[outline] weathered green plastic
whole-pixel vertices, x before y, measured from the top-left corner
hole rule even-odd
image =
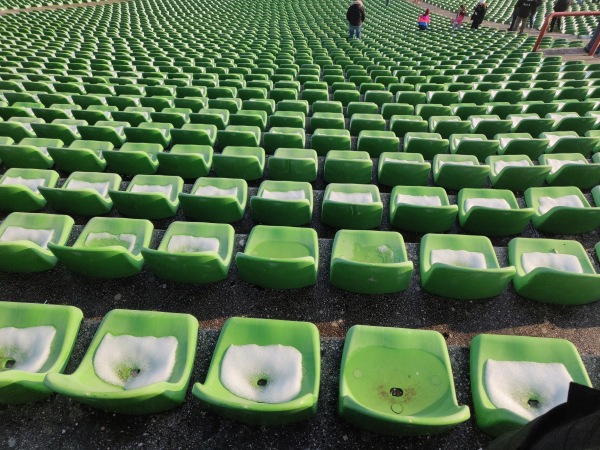
[[[376,158],[380,156],[382,152],[397,152],[400,144],[399,138],[391,131],[364,130],[359,133],[357,145],[357,150],[369,152],[370,157]]]
[[[351,150],[351,136],[349,130],[329,129],[318,129],[311,135],[311,148],[315,150],[319,156],[325,156],[331,149],[340,150]]]
[[[501,133],[503,134],[498,134],[494,137],[499,143],[498,155],[526,155],[532,159],[536,159],[546,151],[549,144],[549,140],[544,138],[540,139],[534,138],[528,133]]]
[[[528,155],[496,155],[490,156],[486,159],[486,163],[490,168],[489,176],[492,186],[497,189],[509,189],[515,191],[523,191],[531,187],[538,187],[543,185],[547,175],[551,169],[551,166],[541,165],[534,165]],[[507,163],[523,161],[524,159],[529,166],[506,166],[497,172],[495,166],[496,162],[505,162]]]
[[[202,177],[197,180],[192,189],[190,194],[184,193],[179,193],[179,198],[182,210],[187,218],[193,220],[211,222],[230,223],[238,221],[242,219],[246,208],[248,187],[246,181],[242,179],[228,178],[224,178]],[[217,195],[198,195],[198,190],[210,186],[220,190],[225,190],[236,189],[235,193],[217,193]]]
[[[411,153],[417,153],[422,155],[425,160],[432,160],[436,155],[448,153],[449,143],[449,139],[443,139],[439,133],[417,132],[407,132],[404,138],[404,152]]]
[[[142,248],[141,252],[147,265],[157,277],[170,281],[189,283],[209,283],[226,279],[232,258],[234,239],[234,228],[227,224],[219,224],[192,222],[173,222],[166,230],[158,249]],[[170,252],[168,248],[169,242],[172,237],[181,235],[197,237],[218,239],[219,243],[218,250],[212,250],[181,252]]]
[[[67,241],[71,232],[74,222],[71,217],[62,215],[14,212],[7,216],[0,225],[0,271],[6,272],[27,273],[44,271],[52,268],[57,264],[57,259],[47,247],[42,247],[37,243],[30,240],[3,241],[2,236],[8,227],[17,227],[35,230],[52,230],[53,232],[50,242],[63,246]]]
[[[128,175],[132,176],[140,174],[150,175],[156,173],[158,166],[157,154],[163,151],[161,144],[155,143],[135,143],[127,142],[118,150],[107,150],[103,151],[103,155],[107,163],[107,170],[113,172],[123,175]]]
[[[491,243],[487,237],[481,236],[434,234],[427,234],[422,238],[420,248],[420,266],[421,284],[426,291],[445,297],[468,300],[489,298],[501,294],[515,274],[515,268],[511,266],[501,268]],[[487,269],[480,269],[469,267],[459,267],[441,263],[431,264],[431,251],[437,249],[462,250],[481,253],[485,256]]]
[[[458,206],[454,204],[450,204],[446,192],[443,188],[439,187],[405,186],[396,186],[392,191],[390,198],[390,221],[393,227],[405,231],[424,233],[438,233],[450,230],[453,226],[457,216]],[[421,196],[437,196],[440,200],[441,206],[418,205],[405,203],[398,203],[397,199],[398,195]]]
[[[137,127],[125,127],[124,132],[128,142],[137,143],[150,143],[160,145],[162,150],[163,149],[169,146],[171,142],[170,129],[174,128],[171,123],[149,122],[143,122]]]
[[[396,232],[363,230],[339,230],[336,234],[333,244],[330,269],[330,281],[332,285],[348,291],[366,294],[384,294],[402,291],[408,288],[413,270],[413,263],[408,259],[402,235]]]
[[[213,147],[215,143],[217,134],[217,128],[215,125],[205,124],[189,124],[189,123],[180,128],[175,128],[170,130],[172,141],[174,145],[205,145]]]
[[[21,140],[19,144],[7,145],[0,145],[0,158],[4,166],[9,167],[24,168],[47,169],[53,167],[54,162],[50,155],[42,151],[50,147],[63,147],[63,142],[57,139],[33,138],[28,137]]]
[[[319,332],[313,323],[288,321],[233,317],[225,322],[215,348],[205,383],[195,383],[192,393],[210,408],[227,418],[254,425],[280,425],[304,420],[316,415],[320,383],[320,349]],[[263,403],[245,399],[237,396],[225,388],[220,379],[221,362],[226,351],[232,345],[248,345],[251,344],[263,346],[272,345],[281,345],[295,347],[302,355],[303,372],[301,390],[297,397],[289,401],[281,403]]]
[[[136,175],[129,184],[126,191],[120,191],[117,189],[109,189],[109,195],[120,214],[127,217],[148,219],[153,220],[162,219],[174,216],[179,208],[179,200],[178,195],[183,189],[184,182],[182,178],[175,176],[153,175]],[[138,185],[145,186],[164,186],[172,188],[169,196],[163,192],[131,192]]]
[[[213,152],[213,148],[208,145],[175,144],[169,152],[158,152],[157,157],[159,164],[158,170],[161,174],[178,176],[187,179],[207,176],[212,165]]]
[[[59,179],[59,174],[53,170],[11,168],[6,171],[0,179],[0,210],[12,212],[34,212],[43,208],[47,204],[46,200],[39,192],[39,186],[54,187]],[[43,183],[38,186],[35,191],[22,184],[7,184],[10,178],[34,179],[43,180]]]
[[[316,285],[318,265],[318,237],[315,229],[277,226],[258,225],[253,227],[248,237],[244,252],[238,252],[236,256],[236,264],[240,275],[246,282],[270,289],[290,289]]]
[[[253,147],[228,146],[220,153],[215,153],[213,157],[214,167],[215,174],[220,177],[231,178],[237,178],[247,180],[254,180],[262,178],[265,165],[265,152],[263,148],[257,146]]]
[[[485,432],[493,436],[497,436],[520,428],[528,423],[526,419],[505,408],[498,408],[490,400],[485,387],[485,365],[488,359],[499,361],[521,361],[543,363],[559,363],[563,364],[575,382],[591,387],[591,383],[586,370],[575,346],[565,339],[483,334],[474,337],[470,345],[470,376],[475,416],[479,427]]]
[[[409,153],[385,152],[380,154],[378,162],[378,183],[389,186],[396,186],[400,185],[407,186],[426,186],[428,182],[431,169],[431,164],[425,161],[423,157],[420,153]]]
[[[456,397],[451,365],[445,341],[441,334],[435,331],[353,325],[347,333],[341,363],[339,387],[339,414],[345,420],[364,429],[379,433],[395,435],[415,435],[440,433],[470,419],[469,407],[465,405],[459,406]]]
[[[269,178],[274,180],[287,181],[302,181],[311,182],[317,180],[318,162],[318,158],[316,150],[296,148],[278,148],[273,155],[268,160]]]
[[[324,165],[323,177],[327,183],[347,183],[366,184],[371,182],[372,177],[373,163],[368,152],[364,151],[340,150],[330,150],[327,154]]]
[[[347,229],[370,229],[378,227],[381,225],[383,210],[383,204],[380,197],[379,190],[376,185],[345,184],[331,183],[326,187],[322,205],[321,222],[332,227]],[[367,203],[356,203],[348,201],[336,201],[331,199],[332,193],[339,192],[345,194],[365,194],[371,196],[371,202]]]
[[[113,202],[108,194],[108,190],[113,189],[118,189],[121,182],[121,178],[118,174],[108,173],[73,172],[67,179],[61,188],[53,188],[39,187],[40,192],[54,210],[68,214],[90,216],[96,216],[109,213],[113,206]],[[99,191],[90,188],[82,189],[69,189],[69,183],[74,180],[83,181],[93,183],[108,183],[108,189],[106,195],[102,195]]]
[[[0,371],[0,404],[24,404],[44,400],[53,393],[44,384],[44,378],[49,373],[60,373],[65,369],[72,351],[83,316],[82,311],[75,307],[69,306],[29,303],[0,302],[0,328],[8,327],[23,328],[42,326],[53,326],[56,330],[48,358],[39,372],[34,373],[17,370],[4,369]]]
[[[488,236],[508,236],[522,233],[528,225],[534,213],[533,208],[520,208],[514,195],[511,190],[493,189],[477,189],[465,188],[460,191],[457,198],[459,223],[462,228],[470,233]],[[509,205],[511,209],[499,209],[480,206],[475,206],[466,212],[466,200],[475,198],[494,199],[504,199]]]
[[[528,206],[534,209],[534,214],[532,220],[534,227],[539,230],[548,233],[573,235],[586,233],[597,229],[600,225],[600,207],[591,207],[588,201],[578,188],[571,186],[565,187],[540,187],[527,189],[524,194],[525,199]],[[557,198],[562,196],[573,195],[578,196],[585,208],[580,208],[564,206],[559,206],[555,207],[543,214],[539,214],[539,198],[545,196]]]
[[[257,222],[272,225],[295,226],[303,225],[308,223],[312,220],[313,204],[313,193],[312,186],[307,182],[278,181],[266,180],[260,186],[256,196],[251,197],[250,204],[253,220]],[[272,192],[279,192],[302,191],[303,198],[296,199],[270,198],[265,198],[265,191]]]
[[[518,295],[534,300],[546,303],[553,303],[567,305],[575,305],[589,303],[600,300],[600,276],[596,271],[585,250],[579,242],[570,240],[515,238],[509,242],[509,262],[516,267],[516,273],[513,282]],[[584,273],[567,272],[545,267],[539,267],[528,273],[524,271],[522,263],[522,254],[533,252],[574,255],[579,261]]]
[[[454,134],[450,136],[450,153],[455,154],[463,154],[476,156],[480,162],[484,162],[487,157],[496,154],[499,149],[499,142],[496,140],[488,140],[486,136],[482,134]]]
[[[546,153],[580,153],[587,156],[594,151],[599,140],[595,137],[581,137],[576,131],[554,131],[552,132],[541,133],[540,137],[548,140],[549,144],[546,150]]]
[[[96,172],[102,172],[105,168],[107,164],[101,153],[106,150],[113,150],[114,146],[111,142],[105,141],[74,140],[68,148],[53,147],[49,147],[48,152],[54,161],[56,168],[69,173],[77,171]]]
[[[128,415],[157,413],[180,405],[184,400],[190,379],[196,352],[198,329],[198,321],[192,315],[151,311],[122,310],[116,309],[106,314],[81,363],[72,375],[48,374],[44,381],[46,387],[59,394],[70,397],[77,401],[99,409]],[[94,371],[93,360],[96,350],[107,333],[114,335],[152,336],[157,337],[174,336],[178,342],[172,375],[168,381],[156,383],[137,389],[125,390],[121,387],[109,384],[99,378]]]
[[[448,189],[459,190],[463,188],[479,188],[484,186],[490,170],[489,165],[480,165],[477,157],[470,155],[436,155],[432,162],[433,176],[435,184]],[[441,165],[442,161],[443,163],[452,162],[458,164],[449,164]],[[469,162],[473,165],[462,165]]]
[[[263,140],[266,153],[273,154],[277,149],[286,147],[299,148],[305,148],[305,132],[303,128],[277,127],[271,127],[269,132],[263,134]]]
[[[122,278],[134,275],[140,272],[144,262],[141,253],[141,248],[148,248],[152,237],[153,225],[148,220],[116,218],[95,217],[89,221],[75,242],[72,247],[49,243],[48,247],[60,261],[70,270],[79,274],[95,278]],[[114,239],[115,243],[85,243],[89,233],[106,233],[117,236],[121,234],[133,234],[135,239],[131,250],[123,246],[122,240]]]
[[[581,154],[575,153],[554,153],[540,156],[539,161],[541,165],[550,165],[550,160],[573,161],[573,164],[565,164],[559,168],[554,172],[549,172],[545,181],[551,186],[574,186],[583,189],[589,189],[600,184],[600,164],[596,163],[588,163],[587,159]]]

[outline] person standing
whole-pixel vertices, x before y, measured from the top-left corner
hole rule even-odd
[[[542,0],[535,0],[533,5],[531,11],[529,18],[529,28],[533,28],[534,26],[534,22],[537,12],[537,10],[542,3]]]
[[[460,28],[465,17],[467,13],[467,11],[465,5],[460,5],[459,9],[456,16],[452,21],[452,31],[454,31]]]
[[[511,31],[516,31],[520,24],[520,31],[518,32],[523,33],[527,20],[531,13],[532,8],[534,4],[535,0],[518,0],[518,1],[515,7],[517,17],[515,23],[514,27]]]
[[[571,0],[556,0],[553,9],[554,12],[563,12],[567,11],[571,4]],[[560,31],[561,20],[560,17],[553,17],[550,24],[549,32],[553,32],[555,26],[559,29],[556,31]]]
[[[365,8],[361,0],[354,0],[350,6],[347,11],[346,17],[349,23],[349,38],[353,38],[355,36],[359,39],[361,39],[362,24],[365,20],[366,15]]]
[[[471,15],[472,23],[471,28],[478,29],[484,19],[487,8],[487,4],[486,4],[485,0],[478,0],[478,4],[475,6],[473,14]]]

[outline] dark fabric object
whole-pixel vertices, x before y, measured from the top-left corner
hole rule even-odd
[[[518,0],[517,4],[516,9],[517,16],[521,18],[525,18],[529,17],[530,13],[534,4],[534,0]]]
[[[356,3],[354,3],[348,8],[346,17],[351,26],[360,26],[364,21],[366,16],[365,9],[363,5]]]
[[[477,29],[484,19],[487,7],[482,4],[479,3],[475,6],[473,14],[471,16],[471,20],[473,20],[471,27]]]
[[[569,8],[570,4],[570,0],[557,0],[555,3],[553,8],[554,12],[563,12],[567,10]]]
[[[569,389],[567,402],[556,407],[532,421],[519,430],[507,433],[494,440],[486,450],[588,450],[600,448],[600,391],[571,382]]]

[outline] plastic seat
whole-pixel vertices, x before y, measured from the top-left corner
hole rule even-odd
[[[397,137],[402,138],[409,132],[427,132],[428,128],[428,122],[424,120],[419,116],[411,115],[393,115],[390,120],[390,124],[389,127],[390,131],[394,132]]]
[[[587,160],[581,153],[572,153],[542,155],[539,159],[540,164],[551,166],[551,169],[546,179],[549,186],[574,186],[583,189],[589,189],[600,184],[600,164],[594,163],[589,164]]]
[[[383,294],[402,291],[408,288],[413,270],[413,263],[408,260],[403,238],[399,233],[383,231],[367,231],[341,230],[336,233],[333,245],[330,269],[330,280],[332,285],[348,291],[366,294]]]
[[[39,186],[54,187],[58,183],[59,175],[57,172],[49,170],[12,168],[7,170],[0,178],[0,210],[11,212],[32,212],[40,210],[46,205],[46,201],[39,191]]]
[[[525,155],[532,159],[536,159],[548,149],[549,140],[545,138],[535,139],[528,133],[503,133],[495,136],[499,143],[498,155]]]
[[[509,189],[513,191],[523,191],[531,187],[538,187],[543,185],[547,175],[550,171],[552,167],[545,165],[534,165],[529,157],[530,156],[524,155],[494,155],[490,156],[486,159],[486,163],[490,168],[489,176],[492,186],[496,189]]]
[[[243,218],[247,200],[248,185],[244,179],[203,177],[196,181],[189,194],[182,192],[179,195],[180,204],[186,218],[198,221],[228,223],[235,222]]]
[[[548,146],[545,152],[550,154],[561,153],[578,153],[587,156],[594,152],[599,141],[599,138],[594,136],[587,136],[583,137],[572,131],[567,131],[559,132],[556,131],[552,132],[542,133],[541,138],[548,139]]]
[[[215,125],[203,124],[185,124],[179,129],[175,128],[170,130],[171,139],[174,145],[182,144],[197,145],[203,145],[214,146],[217,134],[217,128]]]
[[[578,241],[543,239],[518,238],[512,240],[509,244],[509,259],[516,267],[517,273],[514,279],[514,285],[520,296],[546,303],[554,303],[566,305],[573,305],[589,303],[600,299],[600,278],[582,245]]]
[[[470,119],[471,126],[470,133],[475,134],[484,134],[488,139],[492,139],[497,134],[511,132],[512,122],[509,120],[502,120],[496,115],[482,115],[478,116],[471,116]]]
[[[154,220],[167,218],[175,215],[179,206],[179,200],[178,196],[183,188],[183,179],[176,176],[148,175],[136,175],[129,184],[126,191],[120,191],[116,188],[109,189],[109,195],[119,213],[125,217],[140,218]]]
[[[383,207],[377,186],[371,185],[330,183],[325,190],[323,200],[321,218],[321,222],[331,227],[349,229],[371,229],[381,226]]]
[[[555,406],[560,401],[556,391],[562,391],[565,400],[569,385],[556,386],[560,381],[550,378],[549,382],[542,381],[533,374],[546,372],[556,375],[560,363],[575,383],[592,386],[578,351],[572,343],[564,339],[482,334],[474,337],[470,345],[470,375],[475,415],[479,427],[489,435],[497,436],[520,428],[541,414]],[[508,386],[507,398],[500,400],[497,396],[497,389],[501,386]],[[511,368],[521,366],[521,376],[514,374]],[[493,397],[500,405],[494,404]],[[549,389],[554,391],[551,395]]]
[[[266,152],[272,154],[279,148],[284,148],[288,147],[297,148],[305,148],[305,132],[303,128],[273,127],[271,127],[269,131],[263,135],[263,139],[264,147]]]
[[[426,186],[428,182],[431,166],[429,162],[426,162],[421,154],[386,152],[379,155],[378,166],[378,182],[383,185],[391,186],[402,185]]]
[[[368,153],[364,151],[336,150],[330,150],[327,154],[324,164],[323,174],[324,180],[328,183],[349,183],[366,184],[371,183],[373,163]]]
[[[339,113],[325,112],[317,112],[313,114],[310,120],[309,129],[310,132],[313,132],[318,129],[338,129],[342,130],[345,129],[345,122],[343,114]]]
[[[125,127],[124,132],[127,139],[128,143],[137,143],[156,144],[160,145],[163,149],[168,147],[171,142],[170,130],[174,127],[171,123],[145,122],[136,127]]]
[[[19,346],[2,354],[13,364],[13,368],[4,367],[0,375],[0,404],[20,404],[41,401],[53,394],[44,384],[44,379],[48,373],[58,373],[63,371],[67,365],[75,342],[83,315],[82,311],[76,307],[70,306],[7,302],[0,302],[0,330],[7,331],[11,329],[18,329],[27,343],[27,336],[42,335],[34,331],[40,327],[51,327],[54,333],[48,346],[48,353],[46,358],[35,363],[29,359],[31,350],[15,336],[11,339],[9,334],[7,341],[2,343],[3,347],[12,343],[19,342]],[[40,337],[39,345],[43,346],[46,342]]]
[[[582,136],[594,127],[595,123],[595,118],[591,117],[581,117],[578,113],[560,112],[550,113],[546,115],[546,117],[555,121],[551,131],[572,131]]]
[[[533,136],[538,136],[542,133],[551,131],[554,121],[551,119],[541,119],[537,114],[529,113],[527,114],[511,114],[506,118],[512,122],[511,132],[516,133],[528,133]]]
[[[486,181],[490,170],[489,166],[480,164],[476,156],[468,155],[440,155],[434,157],[432,163],[433,178],[436,185],[449,189],[457,190],[468,187],[475,188],[483,187]]]
[[[106,166],[106,162],[101,154],[105,150],[113,150],[113,144],[109,142],[104,141],[75,140],[67,148],[57,147],[48,147],[47,151],[54,161],[55,167],[68,173],[78,171],[101,172]]]
[[[269,179],[284,181],[302,181],[311,182],[317,180],[318,159],[316,151],[299,148],[278,148],[273,155],[268,159]]]
[[[219,130],[217,133],[217,142],[220,148],[225,148],[229,146],[248,147],[259,147],[261,132],[259,127],[253,126],[230,125],[224,130]]]
[[[121,178],[118,174],[108,173],[73,172],[67,179],[61,188],[47,187],[39,187],[40,192],[49,204],[54,210],[68,214],[90,216],[102,215],[108,213],[112,209],[113,203],[108,194],[109,189],[118,189],[121,182]]]
[[[310,228],[303,228],[276,226],[255,225],[249,235],[244,252],[238,252],[236,256],[236,265],[242,279],[248,283],[271,289],[291,289],[314,285],[317,281],[318,259],[318,237],[316,231]],[[278,276],[273,276],[274,272]]]
[[[351,150],[351,135],[348,130],[326,129],[318,129],[311,135],[311,148],[315,150],[319,156],[325,156],[331,149],[340,150]]]
[[[467,188],[461,190],[458,194],[457,202],[458,206],[458,216],[460,225],[466,232],[487,236],[508,236],[522,233],[528,225],[534,212],[532,208],[520,208],[514,195],[510,190],[496,189],[471,189]]]
[[[357,113],[351,116],[350,123],[349,131],[352,136],[358,136],[362,131],[366,130],[385,131],[386,126],[385,119],[379,114],[365,114]]]
[[[253,180],[262,178],[265,164],[265,151],[262,147],[229,146],[224,148],[222,152],[213,156],[214,169],[217,176],[229,178],[240,178],[246,180]]]
[[[450,230],[454,225],[457,215],[458,209],[457,205],[450,205],[445,189],[438,187],[404,186],[395,186],[390,196],[390,222],[393,227],[400,230],[419,233],[442,232]]]
[[[74,141],[82,138],[78,131],[78,125],[88,125],[84,121],[65,119],[56,119],[51,123],[33,123],[30,125],[38,138],[45,138],[51,140],[61,141],[61,145],[52,145],[55,146],[69,145]]]
[[[234,239],[234,228],[227,224],[192,223],[186,222],[173,222],[167,229],[157,250],[142,247],[141,252],[147,265],[157,277],[170,281],[188,283],[209,283],[226,279],[232,258]]]
[[[496,154],[499,149],[499,142],[496,140],[488,140],[484,134],[454,134],[450,136],[450,153],[455,154],[473,155],[477,157],[480,162],[484,162],[488,156]]]
[[[230,111],[226,109],[212,108],[207,108],[201,110],[197,113],[190,114],[190,122],[193,124],[201,124],[212,125],[216,126],[218,130],[225,130],[225,129],[229,123],[230,117]]]
[[[307,182],[279,181],[268,180],[261,183],[256,196],[251,197],[250,204],[253,221],[270,225],[295,226],[303,225],[308,223],[312,220],[313,200],[313,195],[312,186]]]
[[[340,417],[355,425],[377,433],[400,435],[432,434],[445,431],[469,419],[469,407],[457,404],[451,365],[445,341],[441,334],[435,331],[355,325],[351,327],[346,336],[340,371],[339,406]],[[431,381],[426,384],[422,380]]]
[[[269,122],[271,127],[277,127],[298,128],[305,129],[306,121],[304,113],[299,111],[276,111],[273,115],[269,117]]]
[[[409,153],[418,153],[422,155],[425,160],[432,160],[435,155],[448,153],[448,149],[449,143],[448,139],[443,139],[439,133],[431,133],[407,132],[404,137],[404,152]]]
[[[427,292],[446,297],[467,300],[491,298],[501,294],[515,274],[515,268],[512,266],[501,268],[491,243],[487,237],[481,236],[426,234],[421,241],[420,250],[420,269],[422,286]]]
[[[48,147],[63,147],[63,142],[57,139],[37,138],[24,138],[17,144],[4,144],[0,145],[0,158],[3,164],[7,167],[43,169],[48,169],[54,166],[54,162],[47,150]]]
[[[474,103],[455,103],[450,105],[452,115],[458,116],[462,120],[466,121],[470,116],[475,115],[485,115],[487,112],[487,107],[484,105],[477,105]]]
[[[124,132],[124,128],[130,124],[126,122],[108,121],[99,121],[93,126],[87,125],[77,126],[82,139],[96,141],[108,141],[115,147],[120,147],[125,143],[127,139]]]
[[[186,394],[195,358],[198,332],[198,320],[189,314],[183,314],[149,311],[122,310],[116,309],[106,314],[78,368],[71,375],[47,374],[44,384],[51,390],[93,407],[112,412],[130,414],[150,414],[173,408],[182,403]],[[158,360],[154,359],[152,354],[158,344],[169,349],[173,353],[167,353]],[[106,361],[98,360],[100,354],[108,356],[112,346],[120,345],[119,353]],[[99,370],[99,365],[105,363],[110,365]],[[139,366],[132,361],[133,357],[140,361]],[[136,386],[136,379],[142,380]],[[155,339],[169,340],[161,342]]]
[[[227,418],[254,425],[279,425],[307,419],[316,414],[320,383],[320,346],[318,329],[312,323],[235,317],[227,320],[222,329],[214,351],[205,384],[195,383],[192,393],[210,408]],[[225,366],[232,371],[231,376],[239,375],[241,379],[248,382],[248,391],[244,390],[245,396],[240,396],[241,392],[236,393],[225,379],[229,374],[222,373]],[[236,350],[239,356],[253,348],[247,346],[254,346],[257,367],[249,370],[232,356]],[[277,362],[274,349],[289,361],[288,373],[281,373],[273,366]],[[272,392],[273,402],[260,401],[267,393],[270,382],[283,390],[278,396]],[[301,367],[292,365],[291,353],[300,354]],[[262,380],[266,387],[262,389],[254,387],[255,378]]]
[[[266,129],[267,121],[267,114],[265,111],[253,110],[241,110],[236,113],[230,116],[229,125],[257,126],[262,132]]]
[[[10,121],[0,122],[0,137],[6,138],[10,138],[15,142],[21,142],[23,139],[37,137],[31,126],[32,123],[43,123],[43,119],[31,118],[12,118]],[[2,143],[6,145],[6,142]]]
[[[457,116],[433,116],[429,118],[429,131],[432,133],[436,133],[440,134],[442,138],[447,139],[453,134],[462,134],[471,132],[471,122],[462,120]]]
[[[15,273],[28,273],[44,271],[52,268],[57,264],[57,259],[48,248],[48,242],[60,245],[66,244],[75,221],[68,216],[60,215],[25,213],[16,212],[8,215],[0,225],[0,271]]]
[[[592,207],[579,189],[572,186],[566,187],[540,187],[527,189],[524,195],[528,206],[534,209],[535,213],[532,219],[534,227],[543,232],[555,234],[564,234],[573,235],[587,233],[598,228],[600,224],[600,207]]]
[[[163,151],[161,144],[155,143],[135,143],[127,142],[118,150],[106,150],[102,152],[103,156],[107,163],[107,170],[125,175],[152,174],[156,173],[158,166],[157,154]]]
[[[415,114],[422,117],[426,121],[433,116],[452,116],[452,110],[450,106],[446,106],[439,104],[419,104],[415,106]]]

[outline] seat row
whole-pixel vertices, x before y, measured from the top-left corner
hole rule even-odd
[[[177,407],[185,398],[196,356],[198,321],[191,315],[148,311],[112,310],[105,316],[78,368],[71,375],[62,374],[74,346],[83,313],[76,307],[2,302],[0,306],[0,342],[2,369],[0,373],[0,403],[17,404],[42,400],[55,392],[95,408],[126,414],[150,414]],[[353,325],[346,335],[339,376],[339,414],[345,420],[364,429],[385,434],[406,435],[439,433],[470,419],[469,407],[458,405],[448,350],[442,335],[435,331]],[[225,322],[216,345],[205,382],[194,384],[192,392],[210,409],[227,418],[254,425],[279,425],[307,419],[316,414],[320,387],[321,359],[319,332],[313,323],[233,317]],[[568,341],[560,339],[480,334],[470,342],[471,389],[477,423],[483,431],[494,436],[520,427],[566,400],[570,381],[591,387],[590,379],[575,346]]]
[[[157,250],[151,248],[153,225],[146,220],[96,217],[90,220],[71,246],[66,245],[74,222],[69,216],[25,213],[11,213],[0,226],[1,269],[8,272],[33,272],[52,269],[59,260],[71,271],[87,276],[101,278],[120,278],[138,274],[145,262],[158,277],[171,281],[194,283],[216,282],[226,278],[233,255],[234,231],[231,225],[189,222],[175,222],[169,225]],[[583,247],[576,241],[544,239],[514,238],[509,245],[510,266],[501,268],[490,240],[484,236],[425,234],[420,245],[420,270],[421,284],[426,291],[445,297],[463,299],[477,299],[493,297],[501,294],[513,277],[516,290],[522,296],[543,302],[567,304],[589,303],[600,299],[600,278]],[[414,264],[408,259],[402,236],[398,232],[355,230],[339,230],[334,238],[330,267],[330,281],[332,285],[349,291],[368,294],[383,294],[407,290],[411,279]],[[316,285],[319,262],[319,246],[316,230],[309,228],[256,225],[248,237],[244,252],[238,252],[235,258],[237,269],[242,279],[252,284],[272,289],[290,289]],[[487,219],[478,204],[485,203],[483,199],[468,198],[465,203],[476,205],[471,214],[481,213],[480,227],[494,223],[495,218],[512,225],[532,211],[521,210],[508,220],[506,215],[489,213]],[[441,214],[447,217],[453,208],[446,205]],[[488,199],[488,202],[501,203],[500,199]],[[415,209],[408,205],[407,212]]]

